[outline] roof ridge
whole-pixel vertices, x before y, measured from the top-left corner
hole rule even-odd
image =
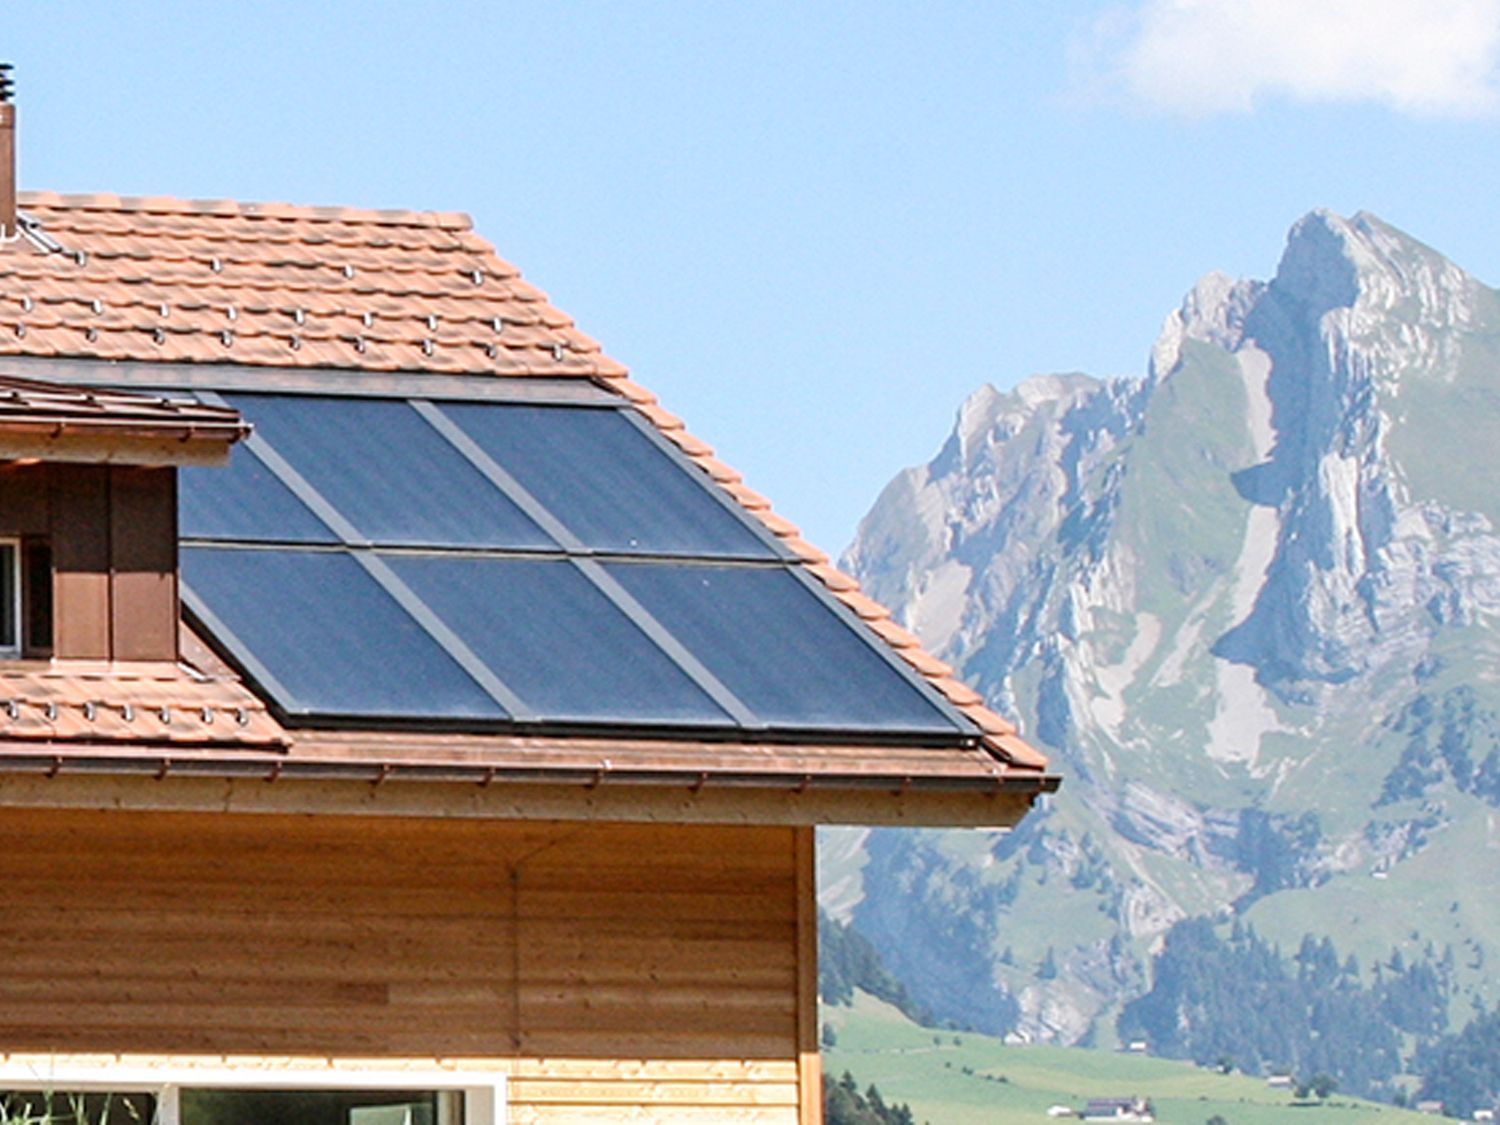
[[[18,204],[22,209],[38,208],[68,210],[168,214],[195,214],[264,219],[367,223],[377,225],[418,226],[457,231],[473,231],[473,222],[469,213],[452,211],[360,208],[340,205],[297,204],[281,201],[246,201],[227,199],[189,199],[167,196],[122,196],[112,193],[64,193],[42,190],[18,192]]]

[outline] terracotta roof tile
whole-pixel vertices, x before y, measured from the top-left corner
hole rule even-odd
[[[155,361],[556,376],[622,379],[626,369],[599,353],[599,346],[493,251],[461,214],[318,207],[34,192],[21,194],[21,208],[61,250],[49,254],[28,238],[0,247],[0,355],[70,356]],[[43,294],[54,301],[45,320],[37,317],[36,298]],[[362,324],[366,312],[382,319],[378,329]],[[30,294],[34,307],[23,311],[16,298]],[[446,322],[435,330],[425,322],[429,314]],[[294,309],[302,309],[302,322],[290,331]]]
[[[0,665],[0,740],[105,741],[238,747],[279,748],[287,743],[283,732],[262,703],[232,675],[211,675],[171,663],[134,664],[57,661],[46,664],[16,662]]]
[[[985,738],[986,745],[1000,757],[1010,765],[1034,771],[1045,771],[1048,767],[1048,759],[1016,735],[1012,734],[1002,736]]]
[[[963,682],[949,676],[940,675],[932,677],[933,686],[958,707],[967,707],[983,703],[983,697]]]
[[[783,545],[795,555],[804,562],[817,563],[825,563],[829,560],[827,554],[798,536],[793,535],[782,538]]]
[[[833,565],[813,563],[808,566],[808,571],[820,580],[823,584],[836,593],[842,593],[848,591],[857,591],[860,587],[856,580],[840,571]]]

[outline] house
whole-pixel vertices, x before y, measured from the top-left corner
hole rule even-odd
[[[1079,1116],[1085,1121],[1100,1122],[1153,1122],[1155,1118],[1150,1102],[1146,1099],[1138,1097],[1111,1097],[1090,1099]]]
[[[818,1121],[813,830],[818,824],[1011,825],[1056,782],[1044,759],[789,525],[456,215],[15,192],[10,168],[0,167],[0,869],[0,1089],[11,1107],[64,1097],[168,1122]],[[0,159],[9,151],[13,106],[0,106]]]

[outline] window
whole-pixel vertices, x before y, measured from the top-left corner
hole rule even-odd
[[[21,628],[22,619],[20,562],[21,558],[21,547],[19,539],[0,540],[0,656],[20,656],[22,647]]]
[[[408,1071],[205,1065],[135,1066],[128,1063],[71,1065],[52,1057],[28,1062],[13,1056],[0,1065],[0,1120],[38,1125],[278,1125],[500,1125],[505,1119],[504,1077],[477,1072],[412,1070]]]
[[[0,657],[47,656],[51,653],[53,608],[52,587],[52,554],[50,545],[44,538],[0,538]]]

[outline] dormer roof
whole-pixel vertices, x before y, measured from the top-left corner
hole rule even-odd
[[[0,460],[28,459],[165,465],[174,464],[223,464],[228,458],[228,446],[250,434],[250,428],[233,409],[205,404],[189,398],[59,384],[36,379],[0,375]]]

